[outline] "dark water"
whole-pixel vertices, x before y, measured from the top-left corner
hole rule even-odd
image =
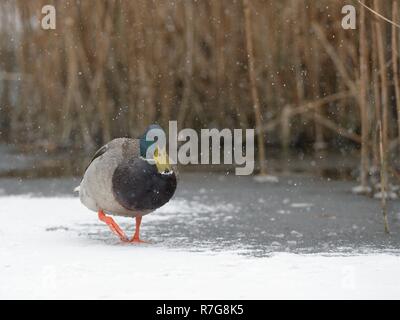
[[[0,178],[26,178],[31,179],[76,177],[81,176],[90,160],[92,155],[74,150],[60,150],[57,152],[51,152],[46,149],[40,149],[28,152],[13,146],[5,145],[0,144]],[[305,153],[299,150],[293,150],[287,154],[275,149],[269,150],[267,161],[267,166],[270,171],[278,174],[299,173],[339,180],[352,180],[358,176],[357,169],[359,163],[358,152],[341,154],[336,151],[328,151],[316,153]],[[190,165],[186,166],[180,166],[179,170],[185,172],[197,172],[208,173],[213,172],[234,173],[234,167],[229,165]],[[257,173],[257,165],[254,172]]]

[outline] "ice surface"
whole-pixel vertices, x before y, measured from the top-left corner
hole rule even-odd
[[[388,217],[391,230],[391,236],[384,234],[380,200],[369,197],[353,195],[350,191],[354,183],[343,181],[327,181],[316,178],[300,176],[280,177],[278,183],[259,184],[250,177],[239,177],[210,174],[192,174],[184,173],[181,178],[173,201],[153,214],[146,216],[143,222],[143,235],[155,244],[159,243],[169,248],[184,247],[190,250],[246,250],[246,254],[257,256],[266,256],[275,251],[287,251],[293,253],[362,253],[374,251],[379,252],[400,252],[400,215],[400,201],[388,201]],[[76,196],[72,191],[75,186],[79,184],[79,179],[26,179],[21,181],[13,179],[1,179],[0,186],[4,191],[4,196],[31,194],[36,197],[44,197]],[[133,231],[132,219],[119,220],[123,228]],[[278,234],[283,236],[280,247],[270,245]],[[82,232],[81,225],[76,224],[68,232]],[[291,234],[292,229],[304,236],[299,238]],[[287,241],[296,240],[296,245],[287,245]],[[91,229],[90,237],[98,236]],[[356,230],[352,229],[353,224],[360,227]]]
[[[162,241],[147,245],[133,245],[121,244],[107,228],[97,220],[96,214],[83,207],[77,198],[50,198],[0,197],[0,299],[20,298],[29,299],[38,298],[71,299],[75,298],[102,299],[108,298],[155,299],[192,299],[196,298],[213,299],[217,298],[232,299],[252,298],[256,299],[277,298],[332,298],[337,299],[360,298],[400,298],[400,257],[395,255],[370,253],[362,255],[338,256],[316,254],[304,255],[288,253],[276,253],[268,257],[258,258],[241,255],[239,251],[215,251],[211,249],[198,252],[179,247],[179,240],[175,241],[176,247],[164,246]],[[187,212],[188,203],[183,201],[173,201],[143,220],[143,229],[160,219],[171,219],[176,214]],[[195,212],[200,215],[201,210],[213,210],[205,205]],[[131,220],[122,218],[118,222]]]
[[[372,188],[368,186],[365,186],[360,185],[356,186],[352,188],[352,192],[355,194],[368,194],[372,192]]]
[[[379,192],[378,192],[374,194],[374,198],[379,199],[381,199],[383,194],[384,194],[387,199],[389,199],[393,200],[398,199],[398,197],[396,193],[390,191],[388,192],[383,192],[385,193]]]
[[[308,208],[313,206],[313,204],[311,203],[293,203],[292,202],[291,207],[296,208]]]
[[[257,175],[253,177],[254,181],[258,182],[259,183],[278,183],[279,181],[278,177],[271,175]]]

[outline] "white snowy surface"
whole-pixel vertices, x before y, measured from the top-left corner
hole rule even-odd
[[[279,181],[278,177],[277,176],[269,175],[257,175],[253,178],[255,182],[262,183],[278,183]]]
[[[234,252],[191,252],[181,248],[172,249],[158,245],[120,244],[108,230],[106,226],[98,223],[96,215],[82,206],[77,198],[48,198],[0,197],[0,299],[48,299],[197,299],[310,299],[346,299],[355,298],[400,299],[400,257],[388,254],[375,254],[352,256],[301,255],[278,252],[270,257],[259,258],[244,256]],[[183,204],[173,201],[166,206],[143,220],[143,227],[153,219],[166,219]]]

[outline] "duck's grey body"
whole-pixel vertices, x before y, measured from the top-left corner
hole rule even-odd
[[[79,192],[81,202],[88,208],[94,211],[102,210],[106,213],[116,215],[132,217],[145,215],[153,211],[168,201],[175,191],[176,185],[175,173],[171,177],[165,177],[157,172],[155,165],[152,166],[144,160],[140,158],[140,143],[138,139],[122,138],[118,138],[113,140],[97,151],[92,161],[88,167],[81,182]],[[168,179],[170,186],[166,192],[162,192],[161,196],[169,191],[164,197],[161,202],[154,198],[159,196],[160,191],[157,178],[162,182],[166,179]],[[142,199],[147,206],[141,206]]]
[[[117,202],[114,196],[112,185],[112,178],[116,169],[121,162],[128,157],[138,156],[139,150],[139,143],[138,139],[121,138],[113,140],[101,148],[96,154],[94,159],[87,168],[80,185],[79,193],[81,202],[89,209],[94,211],[103,210],[107,213],[116,215],[129,216],[143,215],[150,212],[134,212],[125,208]]]

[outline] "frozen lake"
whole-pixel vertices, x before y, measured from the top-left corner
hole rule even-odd
[[[79,179],[0,179],[0,298],[77,299],[81,298],[178,299],[244,299],[291,298],[301,299],[400,298],[400,240],[399,201],[390,201],[389,208],[391,235],[384,235],[379,201],[350,193],[353,183],[301,176],[281,177],[278,183],[256,183],[252,177],[239,177],[214,174],[182,174],[177,194],[168,204],[143,219],[141,236],[150,244],[122,244],[109,230],[107,226],[97,220],[97,215],[83,207],[71,190],[79,183]],[[115,218],[129,235],[134,231],[133,219]]]
[[[355,184],[350,182],[332,181],[319,178],[300,176],[280,177],[278,183],[258,183],[251,177],[226,176],[222,174],[185,173],[181,177],[176,195],[167,206],[145,217],[142,226],[142,236],[153,244],[171,248],[183,248],[189,250],[239,250],[245,254],[256,256],[265,256],[273,252],[316,253],[359,253],[375,251],[397,253],[400,248],[400,200],[389,201],[390,235],[384,235],[379,201],[365,196],[355,195],[350,192]],[[0,193],[4,197],[11,195],[29,195],[33,197],[76,197],[71,190],[78,184],[79,179],[0,179]],[[95,215],[78,206],[83,218],[86,215],[91,218],[91,226],[84,229],[78,216],[75,224],[68,226],[68,232],[75,233],[82,237],[95,238],[103,228]],[[117,219],[123,228],[133,230],[133,219]],[[104,233],[102,240],[117,241],[112,234]],[[56,224],[54,228],[63,228],[62,224]],[[17,214],[8,211],[7,215]]]
[[[310,214],[312,219],[321,219],[299,202],[291,202],[296,208],[277,222],[286,224],[277,231],[271,226],[265,226],[270,234],[263,231],[263,220],[259,210],[255,221],[244,215],[231,204],[210,202],[203,198],[190,200],[179,197],[145,219],[143,225],[143,236],[150,244],[121,244],[104,224],[98,222],[96,215],[82,206],[77,198],[67,197],[30,197],[22,196],[0,196],[0,299],[251,299],[400,299],[400,256],[396,253],[394,240],[384,240],[383,236],[372,237],[368,246],[364,243],[352,250],[338,246],[340,235],[355,232],[353,239],[366,238],[365,229],[347,228],[332,241],[332,236],[321,237],[328,247],[317,245],[309,248],[306,241],[312,241],[312,237],[293,230],[297,224],[285,222],[290,214]],[[131,219],[121,218],[123,227],[132,230]],[[320,253],[294,254],[299,251]],[[349,234],[346,239],[351,242]]]
[[[54,162],[46,162],[46,166],[38,168],[34,159],[16,153],[0,152],[0,171],[5,172],[0,183],[0,298],[104,299],[108,298],[133,299],[272,299],[276,298],[297,299],[400,298],[400,200],[389,201],[390,235],[384,234],[379,200],[350,193],[354,182],[332,180],[309,175],[280,175],[278,183],[258,183],[251,177],[240,177],[218,173],[182,173],[175,197],[166,205],[143,219],[141,235],[149,244],[122,244],[97,217],[83,206],[72,189],[79,184],[79,178],[23,178],[26,174],[33,175],[65,173],[64,163],[53,170]],[[134,229],[134,219],[115,218],[130,236]],[[340,162],[345,170],[350,165]]]

